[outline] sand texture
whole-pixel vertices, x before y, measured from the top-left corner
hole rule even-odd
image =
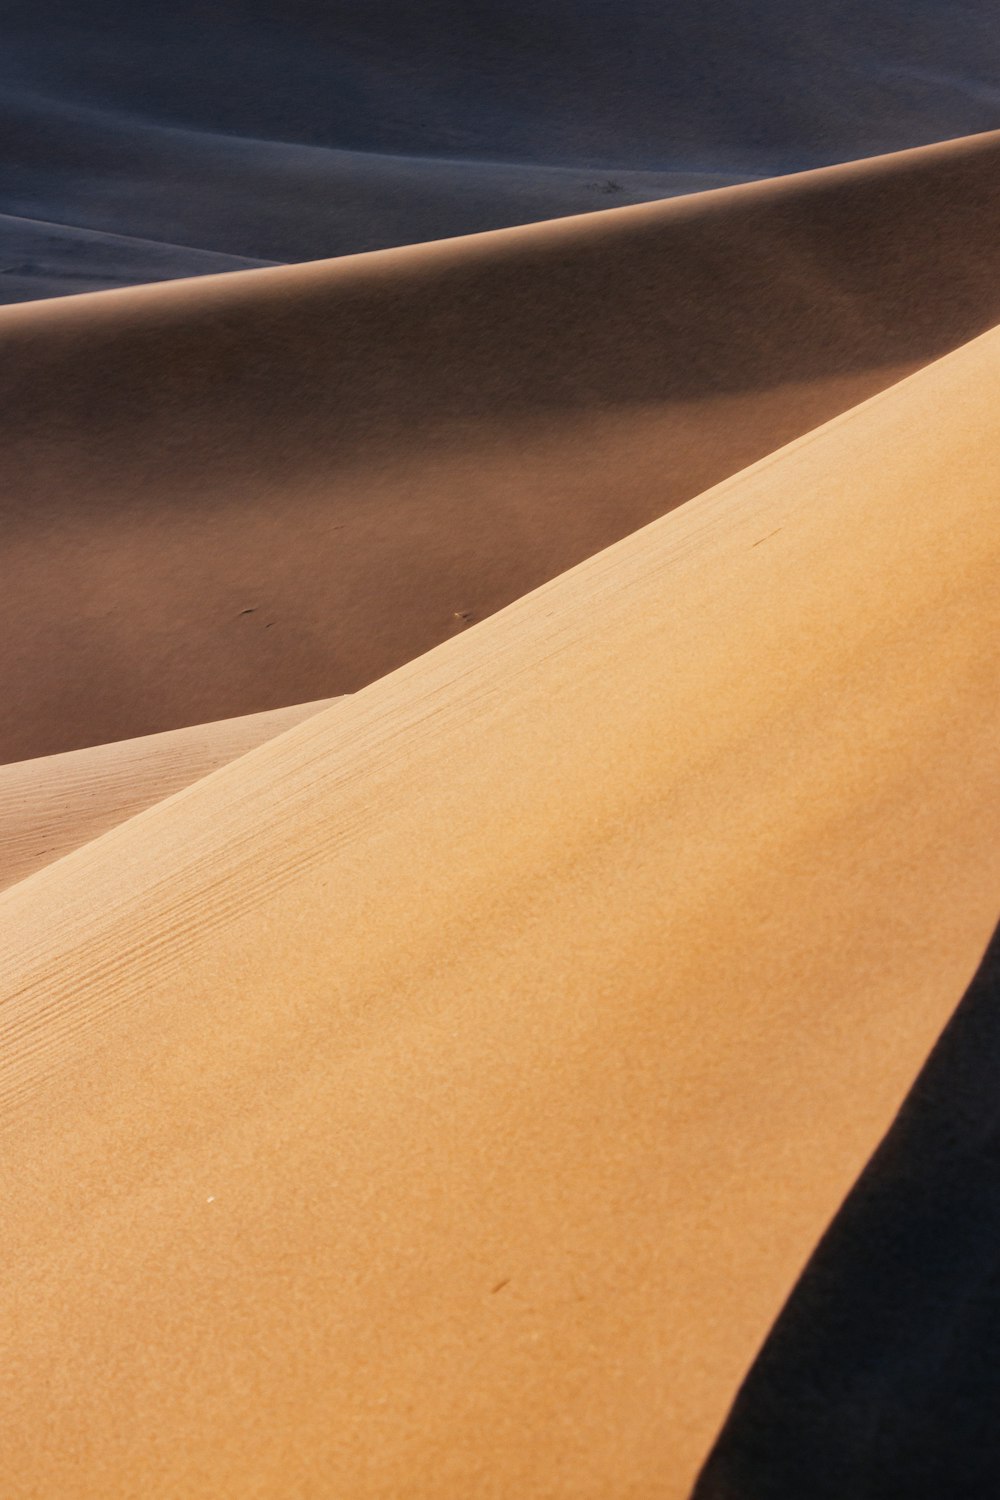
[[[825,1500],[860,1494],[928,1500],[944,1495],[986,1497],[1000,1493],[1000,1463],[995,1422],[1000,1386],[996,1287],[1000,1273],[1000,1121],[996,1106],[996,1060],[1000,1046],[1000,929],[960,1005],[915,1083],[897,1120],[838,1213],[771,1332],[700,1478],[694,1500],[781,1500],[798,1493]]]
[[[108,744],[65,754],[0,766],[0,891],[240,756],[328,705],[322,702],[166,732],[143,739]]]
[[[998,511],[1000,334],[988,334],[3,894],[0,1126],[5,1176],[0,1491],[8,1496],[512,1496],[685,1496],[786,1293],[883,1132],[972,973],[994,921],[1000,874]],[[184,321],[170,321],[175,290],[116,294],[4,324],[29,352],[100,350],[108,381],[138,329],[164,349],[164,378],[188,377],[186,422],[213,386],[242,402],[246,365],[220,363],[195,399],[200,327],[244,338],[270,287],[347,278],[363,308],[367,276],[406,278],[396,257],[341,271],[259,272],[191,286]],[[62,390],[78,486],[132,464],[125,386],[117,389],[115,436],[81,449],[83,384]],[[899,362],[932,353],[924,306],[963,308],[962,279],[921,282],[910,262],[910,333],[895,333]],[[599,230],[611,245],[659,240],[662,210],[631,210]],[[194,434],[172,483],[223,487]],[[303,388],[270,385],[293,424],[317,372],[303,352]],[[487,247],[416,253],[412,268],[475,264]],[[952,181],[996,150],[989,141],[944,152]],[[505,408],[538,404],[540,361]],[[638,323],[629,368],[649,379]],[[567,234],[572,226],[539,237],[539,264]],[[167,401],[152,405],[162,438],[173,417]],[[872,168],[841,179],[864,197]]]
[[[847,166],[557,222],[300,267],[258,270],[0,309],[0,509],[8,566],[0,612],[5,651],[0,662],[0,763],[353,692],[1000,320],[1000,136],[990,135]]]
[[[1000,925],[1000,32],[990,0],[670,0],[219,0],[6,1],[0,71],[0,1500],[995,1500],[1000,1493]]]

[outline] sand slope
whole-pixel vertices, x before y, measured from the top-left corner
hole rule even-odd
[[[267,262],[133,237],[126,234],[99,232],[8,214],[0,214],[0,302],[13,303],[106,289],[110,287],[247,269]]]
[[[1000,200],[995,190],[1000,138],[989,136],[821,172],[515,230],[300,267],[256,271],[0,310],[0,514],[5,552],[0,760],[11,761],[355,690],[1000,318]]]
[[[755,172],[855,157],[1000,125],[996,87],[1000,58],[994,8],[987,0],[942,7],[939,0],[847,0],[804,8],[794,0],[673,0],[669,6],[642,0],[484,0],[422,0],[337,0],[245,0],[223,6],[188,0],[141,9],[125,0],[102,0],[97,17],[91,0],[6,0],[0,85],[55,101],[115,108],[129,122],[152,119],[196,129],[368,151],[658,169],[751,161]]]
[[[190,275],[213,269],[195,258],[198,249],[264,260],[302,261],[600,209],[609,184],[617,202],[644,201],[726,177],[754,179],[1000,126],[1000,48],[991,0],[884,0],[803,6],[794,0],[675,0],[667,5],[641,0],[426,0],[337,0],[245,0],[215,5],[189,0],[151,7],[111,0],[6,0],[0,71],[0,212],[151,242],[125,256],[116,241],[87,239],[85,266],[94,288],[170,277],[186,258]],[[74,290],[41,253],[16,279],[0,275],[0,303]],[[10,253],[9,227],[0,217],[0,262]]]
[[[0,215],[0,303],[240,268],[239,257],[275,262],[302,261],[475,232],[723,186],[734,175],[699,171],[642,172],[425,158],[263,140],[166,126],[98,109],[60,104],[27,93],[0,94],[0,203],[8,214],[86,228],[64,229],[65,242],[53,244],[52,232],[29,239],[19,222]]]
[[[1000,1273],[1000,1118],[997,1110],[996,1061],[1000,1047],[1000,934],[998,930],[961,1004],[911,1091],[897,1120],[836,1217],[771,1333],[740,1394],[695,1492],[696,1500],[729,1500],[733,1496],[775,1500],[801,1494],[820,1500],[839,1500],[846,1495],[934,1500],[943,1495],[972,1500],[1000,1493],[1000,1454],[996,1440],[996,1414],[1000,1397],[1000,1321],[996,1290]]]
[[[685,1496],[740,1378],[813,1244],[883,1130],[979,959],[1000,890],[998,509],[1000,332],[980,340],[381,681],[7,892],[1,899],[5,1031],[0,1057],[7,1269],[0,1295],[6,1337],[0,1487],[6,1495],[524,1496]]]
[[[0,890],[7,887],[232,760],[329,705],[323,702],[295,706],[242,718],[170,731],[143,739],[115,743],[0,767]]]

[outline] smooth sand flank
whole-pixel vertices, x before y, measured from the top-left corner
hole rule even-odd
[[[5,1027],[0,1054],[5,1263],[0,1489],[7,1496],[505,1497],[685,1496],[741,1377],[805,1258],[879,1137],[974,968],[994,920],[1000,869],[998,772],[1000,331],[982,339],[383,680],[17,886],[0,899]]]
[[[0,891],[105,832],[328,706],[328,700],[235,719],[185,728],[142,739],[126,741],[0,767]]]
[[[476,160],[460,161],[328,148],[166,126],[91,108],[70,107],[21,93],[5,99],[0,84],[0,202],[15,203],[27,221],[0,215],[0,303],[240,269],[240,256],[273,263],[319,259],[493,229],[703,190],[770,172],[624,172]]]
[[[0,213],[0,302],[7,304],[155,281],[254,268],[266,262],[212,253],[161,242],[152,242],[123,233],[97,232],[42,220]]]
[[[307,266],[256,271],[0,309],[0,517],[7,569],[0,601],[0,762],[12,761],[338,694],[363,686],[1000,319],[1000,136],[993,135],[777,181],[486,235]]]
[[[340,0],[335,4],[248,0],[222,6],[191,0],[141,7],[119,0],[62,0],[56,5],[6,0],[0,90],[19,102],[35,88],[51,114],[74,103],[103,103],[126,140],[137,119],[157,119],[238,136],[443,156],[623,166],[696,165],[728,159],[790,163],[839,160],[995,127],[1000,48],[991,0],[970,0],[944,9],[936,0],[878,0],[878,5],[830,5],[807,12],[794,0],[673,0],[665,6],[638,0],[557,0],[427,0]],[[45,160],[54,132],[45,118],[33,138],[13,137],[10,167]]]
[[[902,1109],[832,1222],[754,1363],[694,1491],[693,1500],[782,1500],[801,1495],[813,1500],[844,1500],[845,1496],[897,1496],[913,1500],[1000,1495],[1000,1452],[992,1439],[1000,1397],[995,1294],[1000,1266],[1000,1113],[996,1110],[997,1059],[1000,1054],[1000,926],[968,989],[908,1094]]]
[[[669,0],[476,0],[337,0],[336,5],[282,0],[178,0],[142,7],[133,0],[93,0],[5,0],[0,68],[0,208],[69,229],[29,236],[0,216],[0,302],[208,272],[203,252],[284,262],[309,260],[488,230],[768,176],[996,128],[1000,45],[992,0],[895,0],[806,8],[796,0]]]

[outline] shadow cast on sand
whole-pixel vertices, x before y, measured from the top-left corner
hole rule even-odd
[[[1000,1452],[995,1439],[1000,1390],[1000,1097],[996,1064],[1000,1051],[1000,933],[997,929],[975,977],[888,1133],[825,1235],[750,1371],[693,1494],[695,1500],[844,1500],[847,1496],[878,1500],[981,1500],[1000,1494]]]

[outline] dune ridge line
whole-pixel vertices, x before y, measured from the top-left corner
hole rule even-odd
[[[999,522],[992,502],[1000,420],[993,397],[1000,361],[996,330],[533,594],[3,894],[5,1022],[0,1084],[10,1276],[0,1296],[9,1334],[0,1481],[11,1496],[49,1491],[276,1495],[320,1485],[347,1496],[506,1494],[687,1494],[738,1382],[811,1248],[879,1138],[970,975],[992,925],[1000,872],[996,782]]]
[[[0,515],[9,555],[9,585],[0,601],[0,693],[9,707],[0,735],[0,761],[19,760],[356,690],[1000,320],[1000,203],[994,188],[1000,136],[992,135],[684,199],[313,265],[257,271],[0,309]]]

